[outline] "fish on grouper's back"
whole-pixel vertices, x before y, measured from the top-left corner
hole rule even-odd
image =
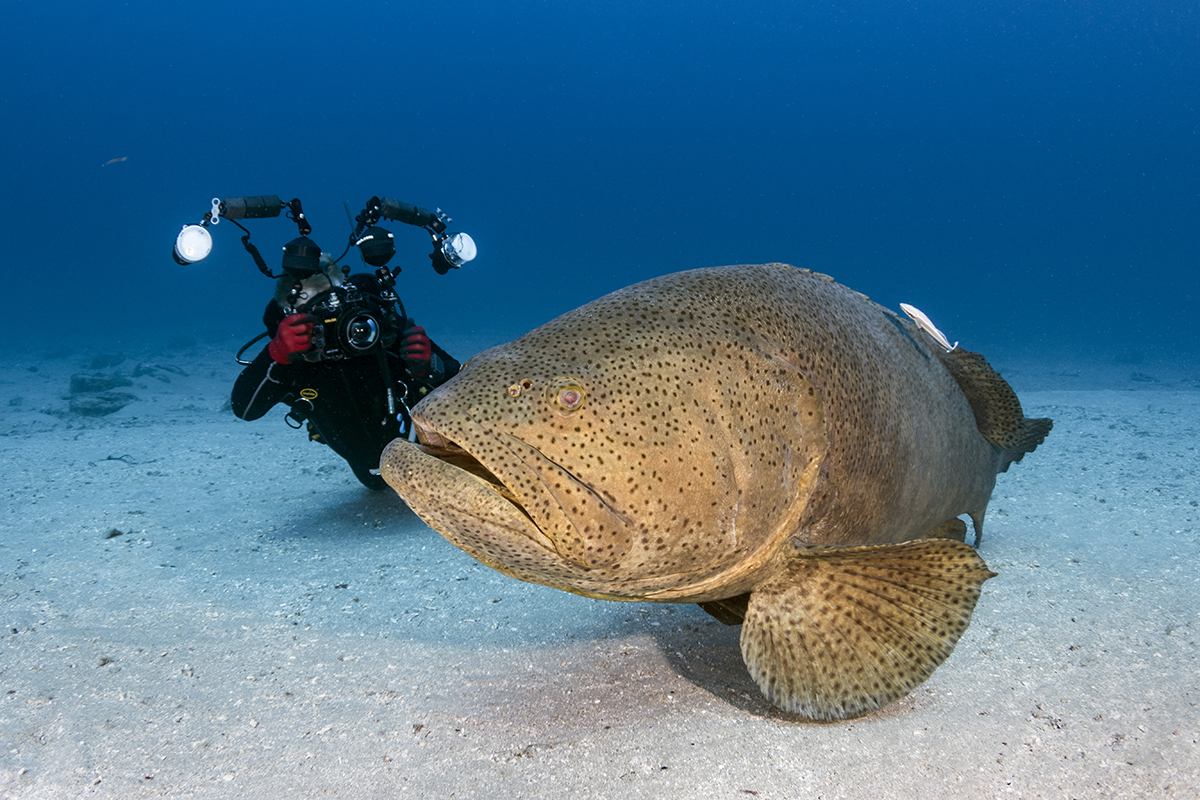
[[[697,603],[724,622],[742,624],[741,647],[747,668],[770,702],[816,720],[859,716],[907,694],[947,658],[967,625],[985,580],[994,575],[968,543],[961,515],[971,516],[979,545],[983,518],[997,475],[1043,441],[1052,421],[1025,418],[1016,395],[980,355],[945,345],[933,325],[916,325],[823,275],[781,263],[700,269],[662,276],[609,294],[470,360],[460,374],[425,398],[412,411],[419,444],[397,439],[382,455],[383,477],[425,522],[472,557],[510,576],[599,599]]]

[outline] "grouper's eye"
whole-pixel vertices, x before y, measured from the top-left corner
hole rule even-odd
[[[565,415],[572,414],[580,409],[584,404],[586,397],[585,390],[577,380],[567,377],[559,377],[549,383],[546,390],[546,398],[557,413]]]

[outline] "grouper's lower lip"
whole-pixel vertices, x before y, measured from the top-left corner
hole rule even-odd
[[[385,449],[380,469],[384,479],[418,515],[440,533],[447,534],[433,519],[447,514],[475,516],[480,521],[527,537],[543,547],[553,548],[553,544],[539,528],[511,489],[494,473],[446,435],[429,426],[418,423],[416,430],[417,445],[399,438]]]

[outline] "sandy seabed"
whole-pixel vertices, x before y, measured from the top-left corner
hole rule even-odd
[[[4,501],[0,543],[0,798],[438,797],[755,798],[1195,798],[1200,796],[1200,479],[1200,394],[1195,376],[1124,366],[1089,369],[997,364],[1020,392],[1028,414],[1056,420],[1048,442],[998,480],[980,553],[999,576],[985,584],[973,622],[951,658],[918,691],[874,714],[841,724],[813,724],[776,711],[764,701],[742,666],[736,629],[719,625],[696,607],[594,601],[505,578],[468,558],[426,527],[392,494],[365,491],[335,455],[283,424],[281,411],[253,424],[233,419],[225,398],[238,369],[226,347],[196,345],[180,351],[124,352],[121,362],[97,350],[17,353],[0,369],[0,460]],[[127,376],[135,400],[107,417],[84,417],[69,410],[70,378],[78,373]]]

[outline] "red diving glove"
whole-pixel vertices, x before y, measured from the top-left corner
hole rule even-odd
[[[425,377],[429,372],[432,354],[432,344],[423,327],[413,326],[404,331],[403,338],[401,342],[401,353],[406,360],[409,372],[413,377]]]
[[[284,318],[279,325],[275,336],[270,342],[267,349],[272,359],[281,364],[288,364],[298,359],[301,353],[308,350],[315,317],[309,314],[297,313]]]

